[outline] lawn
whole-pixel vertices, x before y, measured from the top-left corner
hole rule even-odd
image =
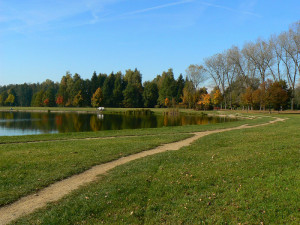
[[[190,134],[175,134],[171,136],[167,135],[144,136],[132,137],[120,137],[117,139],[105,139],[85,140],[83,139],[75,140],[53,141],[30,143],[0,144],[0,206],[14,201],[21,197],[38,190],[54,182],[84,171],[96,165],[111,161],[125,156],[153,148],[165,143],[168,143],[184,139],[191,136]]]
[[[191,145],[175,152],[168,152],[144,158],[118,167],[110,171],[106,176],[102,176],[98,181],[79,189],[57,203],[53,203],[33,214],[18,220],[15,224],[97,224],[101,223],[110,224],[156,224],[160,223],[175,224],[300,224],[300,160],[300,154],[299,150],[300,142],[300,115],[282,115],[288,120],[271,125],[208,135],[196,141]]]

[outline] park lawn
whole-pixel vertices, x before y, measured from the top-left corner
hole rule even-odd
[[[50,204],[45,208],[18,220],[16,224],[145,224],[239,224],[300,224],[300,218],[300,155],[299,151],[300,141],[300,115],[286,115],[287,121],[251,129],[237,130],[209,135],[195,141],[192,145],[175,152],[168,152],[148,157],[117,167],[97,181],[74,192],[57,203]]]
[[[18,143],[39,141],[56,140],[80,139],[87,138],[115,137],[126,136],[137,136],[158,134],[158,133],[162,134],[185,133],[205,131],[217,129],[222,129],[232,127],[236,127],[245,124],[254,125],[268,122],[275,119],[268,116],[256,116],[252,117],[255,119],[242,119],[236,121],[214,124],[197,125],[179,126],[173,126],[158,128],[132,129],[116,130],[112,130],[93,132],[75,132],[69,133],[47,134],[32,135],[16,136],[0,136],[0,145],[6,143]],[[245,115],[246,118],[249,116]]]
[[[120,137],[116,139],[78,140],[54,141],[31,143],[5,144],[0,144],[0,206],[10,203],[25,195],[32,193],[57,181],[78,173],[85,171],[93,166],[107,162],[132,154],[157,147],[162,144],[178,141],[193,136],[190,134],[175,134],[173,135],[161,135],[130,137]]]

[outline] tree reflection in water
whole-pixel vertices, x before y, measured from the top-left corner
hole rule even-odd
[[[202,116],[180,115],[170,116],[164,115],[160,116],[156,115],[124,115],[122,114],[112,115],[73,113],[41,113],[19,112],[0,112],[0,136],[20,134],[20,130],[24,134],[54,133],[77,132],[91,131],[112,130],[128,129],[149,128],[154,128],[166,126],[198,125],[213,123],[217,123],[231,121],[234,119]]]

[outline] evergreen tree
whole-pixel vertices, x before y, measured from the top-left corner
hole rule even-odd
[[[123,93],[124,93],[124,99],[123,103],[125,107],[130,108],[142,107],[141,106],[141,100],[137,94],[139,91],[138,87],[136,85],[128,84],[126,88]]]
[[[114,73],[111,73],[105,80],[103,86],[103,93],[104,105],[107,106],[114,106],[114,100],[113,91],[114,87],[115,77]]]
[[[87,79],[83,81],[83,86],[82,93],[83,101],[82,105],[85,106],[91,106],[91,98],[93,93],[91,89],[91,81],[88,79]]]
[[[124,106],[127,107],[143,107],[143,99],[142,92],[143,94],[142,80],[142,76],[140,72],[136,68],[134,71],[130,70],[127,70],[125,74],[124,79],[126,86],[126,87],[123,93],[124,95]],[[133,95],[133,90],[135,93],[135,95]]]
[[[6,100],[8,96],[7,91],[3,91],[0,95],[0,106],[5,106],[6,102],[5,104],[5,100]]]
[[[157,104],[158,94],[158,88],[156,83],[147,81],[147,82],[144,83],[144,93],[143,91],[144,105],[146,107],[152,108]]]
[[[98,87],[103,88],[104,83],[107,77],[107,75],[105,74],[101,74],[101,72],[98,76]]]
[[[31,103],[31,106],[38,107],[40,107],[44,105],[43,101],[44,91],[42,90],[38,92],[33,95]]]
[[[176,82],[174,79],[173,69],[169,69],[168,72],[163,72],[161,77],[159,80],[159,87],[160,85],[159,92],[159,96],[158,101],[160,105],[164,105],[165,99],[167,98],[171,100],[172,99],[177,97]]]
[[[98,89],[96,88],[100,87],[99,85],[99,81],[98,77],[96,73],[96,71],[94,71],[94,72],[91,79],[91,92],[93,93]]]
[[[115,106],[121,107],[123,103],[123,94],[124,86],[123,77],[121,73],[122,72],[118,72],[115,77],[114,87],[113,91],[114,105]]]
[[[43,97],[43,101],[47,99],[48,99],[48,103],[47,106],[51,107],[55,106],[56,102],[55,104],[55,95],[53,87],[49,87],[47,91],[45,92]]]
[[[178,103],[182,101],[183,91],[185,84],[185,80],[183,78],[182,74],[180,74],[176,82],[176,87],[177,93],[176,98],[176,102],[178,102]]]

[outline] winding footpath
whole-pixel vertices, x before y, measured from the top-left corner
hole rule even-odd
[[[114,161],[92,167],[92,168],[80,174],[72,176],[64,180],[57,182],[42,190],[34,194],[23,197],[17,201],[9,205],[0,208],[0,225],[4,225],[9,223],[18,218],[29,214],[40,208],[45,207],[48,203],[57,201],[66,195],[82,186],[94,181],[97,180],[97,176],[102,175],[112,169],[116,167],[137,159],[156,154],[168,151],[174,151],[186,146],[189,146],[191,143],[200,138],[211,134],[218,133],[235,130],[246,129],[272,124],[278,122],[286,120],[279,118],[273,118],[276,119],[267,123],[250,126],[244,125],[238,127],[223,129],[201,132],[191,133],[195,136],[180,141],[162,145],[151,150],[144,151],[139,153],[118,159]]]

